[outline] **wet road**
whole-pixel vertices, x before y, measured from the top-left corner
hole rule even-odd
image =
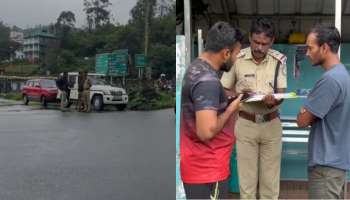
[[[47,200],[80,200],[145,199],[175,199],[175,164],[174,160],[175,146],[175,117],[172,109],[148,112],[137,112],[133,111],[92,113],[62,112],[55,110],[30,109],[31,107],[20,106],[0,107],[0,199],[9,199],[20,200],[24,199]]]

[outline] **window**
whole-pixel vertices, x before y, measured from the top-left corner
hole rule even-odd
[[[69,82],[71,86],[75,88],[76,80],[76,76],[75,75],[71,76],[73,75],[69,76],[68,77],[68,82]]]
[[[56,84],[54,80],[41,80],[41,86],[45,88],[52,88],[56,87]]]
[[[35,87],[40,86],[39,82],[36,80],[34,81],[33,82],[33,87]]]

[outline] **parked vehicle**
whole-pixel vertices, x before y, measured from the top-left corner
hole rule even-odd
[[[35,101],[40,102],[43,106],[47,106],[47,103],[52,102],[57,102],[57,96],[58,90],[56,86],[55,80],[47,79],[31,79],[33,80],[28,80],[25,85],[22,89],[22,95],[23,101],[25,105],[28,105],[29,101]]]
[[[128,95],[124,89],[119,87],[112,86],[105,81],[104,78],[104,74],[90,73],[88,75],[92,82],[92,86],[90,89],[90,97],[92,109],[97,111],[101,111],[105,105],[114,105],[119,110],[123,110],[126,108],[128,101]],[[70,93],[70,101],[78,101],[78,72],[68,72],[68,80],[72,86]],[[57,98],[60,99],[60,90],[57,95]]]

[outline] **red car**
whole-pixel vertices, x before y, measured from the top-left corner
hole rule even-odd
[[[22,90],[22,94],[24,105],[28,105],[29,101],[34,101],[41,102],[42,106],[47,106],[48,101],[49,102],[57,102],[57,98],[58,89],[57,89],[55,80],[47,79],[35,79],[31,80],[28,80]]]

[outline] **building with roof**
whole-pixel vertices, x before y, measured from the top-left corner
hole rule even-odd
[[[23,59],[25,58],[23,50],[24,37],[24,33],[23,30],[15,26],[14,25],[11,29],[10,34],[10,40],[14,42],[18,43],[19,47],[20,48],[16,48],[16,50],[10,57],[11,62],[13,59]]]
[[[24,40],[24,33],[21,31],[11,30],[10,33],[10,40],[14,41],[18,43],[23,44]]]
[[[24,43],[23,50],[25,57],[33,63],[37,63],[41,60],[43,60],[46,55],[48,50],[51,48],[57,47],[58,43],[56,36],[50,33],[46,32],[42,30],[38,30],[40,31],[35,31],[29,34],[24,36]]]

